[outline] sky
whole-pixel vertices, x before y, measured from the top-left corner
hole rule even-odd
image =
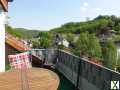
[[[15,0],[11,3],[9,3],[9,9],[8,16],[10,17],[9,22],[9,23],[12,27],[21,28],[33,29],[42,30],[49,30],[53,28],[58,27],[68,22],[76,22],[85,21],[86,19],[87,18],[92,19],[98,16],[99,15],[113,15],[120,16],[120,0]]]

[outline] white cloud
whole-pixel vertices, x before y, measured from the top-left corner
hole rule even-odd
[[[87,8],[86,7],[82,7],[80,8],[82,12],[88,11],[87,10]]]
[[[96,8],[96,11],[102,11],[102,9],[100,8]]]
[[[89,4],[86,2],[84,2],[82,6],[80,8],[82,12],[86,12],[88,8]]]
[[[84,7],[88,7],[89,4],[86,2],[84,2],[83,5]]]

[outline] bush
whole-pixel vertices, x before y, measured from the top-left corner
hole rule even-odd
[[[96,34],[89,34],[89,41],[88,50],[89,48],[88,52],[91,58],[92,57],[93,57],[97,59],[98,60],[100,60],[102,55],[101,47],[99,41],[95,35]]]
[[[104,63],[105,66],[111,69],[115,69],[116,65],[117,55],[117,49],[114,43],[112,42],[114,41],[109,40],[111,41],[106,42],[106,44],[105,44],[103,53]]]
[[[87,33],[81,33],[79,38],[76,44],[76,49],[75,49],[78,54],[78,51],[81,56],[93,57],[97,59],[97,60],[101,59],[102,54],[101,49],[101,47],[99,41],[95,35],[96,34],[90,34],[86,32]]]

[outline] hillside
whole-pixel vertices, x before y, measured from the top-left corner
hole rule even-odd
[[[37,36],[39,33],[40,32],[42,31],[34,30],[30,30],[22,28],[13,28],[9,26],[6,25],[6,32],[7,32],[13,35],[14,36],[25,39],[30,39]]]
[[[113,30],[117,32],[118,33],[120,33],[120,18],[113,15],[111,16],[107,16],[109,15],[101,16],[101,15],[95,18],[95,19],[82,22],[71,22],[64,24],[60,27],[52,29],[51,32],[54,33],[69,33],[80,34],[82,32],[97,33],[95,34],[100,33],[107,33],[108,30]]]
[[[54,33],[58,33],[65,34],[70,33],[75,34],[79,34],[83,32],[95,33],[97,35],[101,34],[105,33],[103,34],[108,34],[110,30],[111,31],[116,33],[116,36],[113,38],[120,40],[120,17],[117,17],[113,15],[110,16],[106,15],[103,16],[99,15],[99,16],[95,18],[92,20],[90,20],[82,22],[72,22],[66,23],[60,26],[61,27],[54,28],[47,32],[50,32],[48,33],[54,35]],[[43,31],[31,30],[30,30],[22,28],[13,28],[9,26],[6,25],[6,32],[8,32],[13,35],[24,39],[28,39],[32,38],[37,37],[40,32],[41,32]]]

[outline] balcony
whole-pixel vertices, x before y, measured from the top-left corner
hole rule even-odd
[[[67,52],[61,50],[47,49],[35,49],[30,51],[32,55],[33,55],[39,58],[39,60],[45,60],[45,63],[43,64],[51,65],[59,72],[63,75],[63,77],[67,78],[68,82],[70,85],[67,84],[67,87],[71,86],[71,88],[73,84],[74,87],[73,88],[76,88],[78,90],[111,90],[111,81],[120,81],[120,73],[114,71],[107,68],[91,62],[82,58],[78,57]],[[73,90],[75,89],[70,89]],[[61,75],[60,76],[61,78]]]

